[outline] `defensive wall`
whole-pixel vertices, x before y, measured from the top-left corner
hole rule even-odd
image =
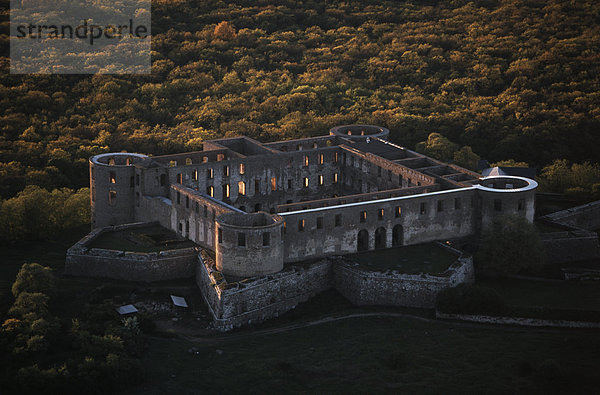
[[[213,258],[203,251],[199,256],[196,277],[197,283],[213,317],[216,329],[225,331],[249,323],[260,322],[284,313],[317,294],[333,287],[354,304],[361,305],[382,305],[420,307],[427,308],[434,307],[437,294],[443,289],[474,280],[474,270],[471,256],[463,256],[461,252],[441,244],[455,255],[457,259],[444,273],[437,275],[421,274],[411,275],[388,271],[383,273],[360,269],[358,264],[342,257],[334,257],[317,260],[307,263],[286,265],[284,269],[271,275],[228,281],[230,277],[219,271]]]
[[[435,307],[437,295],[444,289],[463,283],[469,283],[474,281],[474,270],[472,257],[464,255],[460,252],[441,243],[437,243],[443,248],[447,248],[457,256],[457,260],[443,273],[435,275],[421,273],[416,275],[398,273],[395,271],[377,272],[361,269],[361,265],[343,257],[332,258],[334,275],[334,287],[343,295],[355,305],[384,305],[429,308]]]
[[[597,231],[600,231],[600,200],[590,203],[554,213],[541,217],[538,220],[544,223],[553,224],[563,228],[563,231],[544,233],[541,234],[542,241],[545,249],[547,262],[557,264],[600,258],[600,245]]]
[[[89,248],[90,244],[103,233],[148,226],[148,223],[139,223],[99,228],[95,229],[68,250],[66,255],[65,274],[77,276],[85,276],[147,282],[193,277],[195,271],[199,249],[196,247],[192,247],[145,253],[98,248]]]

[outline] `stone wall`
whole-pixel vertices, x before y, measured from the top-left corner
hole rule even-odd
[[[429,308],[434,307],[438,293],[444,289],[455,286],[461,283],[474,281],[474,272],[472,258],[461,256],[446,272],[439,276],[425,274],[415,275],[401,274],[394,271],[384,273],[361,270],[360,265],[342,258],[337,259],[333,266],[334,274],[334,286],[339,292],[356,305],[385,305]]]
[[[214,263],[199,256],[196,280],[199,287],[213,317],[216,329],[224,331],[250,323],[260,322],[275,317],[292,309],[298,304],[331,287],[331,262],[324,260],[308,265],[292,265],[287,267],[281,272],[266,276],[252,278],[233,283],[227,283],[220,272],[216,271]]]
[[[593,232],[589,232],[584,230],[572,230],[574,231],[554,232],[541,234],[542,241],[546,256],[546,262],[549,264],[559,264],[577,261],[600,258],[600,247],[597,234]]]
[[[130,252],[97,248],[88,248],[88,244],[105,231],[117,231],[127,228],[148,226],[148,223],[138,223],[112,227],[108,227],[95,229],[68,250],[66,255],[65,274],[69,275],[106,278],[135,281],[143,281],[148,282],[193,277],[199,249],[195,247],[176,249],[150,253]]]
[[[575,228],[579,228],[592,231],[600,230],[600,200],[591,203],[550,214],[541,218],[544,220]]]

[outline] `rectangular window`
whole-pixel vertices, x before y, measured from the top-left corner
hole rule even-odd
[[[333,184],[337,184],[338,182],[338,173],[334,173],[333,176]]]
[[[240,181],[239,183],[238,181],[238,194],[241,195],[246,195],[246,183],[244,181]]]
[[[207,189],[207,193],[210,197],[214,197],[214,187],[212,186],[208,186]]]
[[[298,231],[300,232],[304,231],[305,225],[305,221],[306,220],[302,219],[300,221],[299,219],[298,226]]]
[[[395,213],[395,217],[398,218],[401,216],[401,208],[400,206],[396,206],[394,211]]]
[[[319,182],[318,180],[319,185],[323,185],[324,184],[324,180],[323,175],[319,175]]]
[[[189,208],[189,203],[190,199],[189,201],[189,196],[186,195],[186,208]]]
[[[437,203],[437,211],[439,212],[443,211],[443,202],[442,200],[438,200]]]
[[[379,220],[383,220],[384,218],[384,209],[380,209],[379,211],[378,209],[378,218]]]
[[[288,179],[287,186],[288,184],[288,189],[292,189],[292,179]]]
[[[263,232],[263,246],[269,246],[270,244],[270,234],[269,232],[265,232],[264,234]]]
[[[116,182],[116,172],[112,171],[109,174],[109,179],[111,184],[115,184]]]
[[[518,210],[520,211],[524,210],[525,204],[525,200],[523,199],[519,199],[518,202]]]
[[[195,202],[195,211],[197,215],[199,212],[199,203],[197,202]]]
[[[193,180],[196,181],[198,180],[198,171],[196,168],[193,172]]]
[[[334,223],[335,227],[340,227],[342,223],[342,219],[341,214],[336,214],[335,217]]]
[[[324,162],[324,156],[323,154],[319,154],[319,164],[323,164]]]
[[[222,243],[222,230],[220,227],[218,230],[218,243]]]
[[[217,161],[221,161],[225,159],[225,155],[223,154],[217,154]]]
[[[360,214],[360,221],[361,223],[366,222],[367,214],[367,212],[365,211],[361,211]]]
[[[109,191],[109,205],[115,205],[116,203],[116,191]]]
[[[501,200],[497,199],[495,199],[494,202],[494,210],[497,211],[502,211],[502,204]]]
[[[317,217],[316,221],[317,227],[317,229],[322,229],[323,227],[323,217]]]
[[[180,185],[183,181],[182,173],[178,173],[176,179],[177,179],[177,183],[180,183]]]
[[[260,181],[261,180],[257,179],[255,180],[254,181],[254,194],[256,195],[260,194]]]
[[[238,236],[238,246],[243,247],[247,246],[246,245],[246,237],[245,233],[238,232],[237,234]]]
[[[241,175],[245,174],[245,165],[244,163],[240,163],[239,167],[239,171],[240,175]]]
[[[420,214],[422,215],[426,213],[426,204],[424,203],[420,203]]]
[[[455,211],[457,209],[461,209],[461,199],[459,198],[455,198],[454,201],[454,207]]]
[[[223,198],[229,198],[230,196],[230,188],[229,184],[223,184],[222,187],[222,192]]]
[[[276,191],[277,189],[277,182],[276,177],[272,177],[271,180],[271,189],[272,191]]]
[[[307,166],[309,166],[309,157],[310,156],[306,155],[304,157],[304,164],[305,168]]]
[[[337,163],[339,159],[339,156],[338,152],[334,152],[334,162],[336,162]]]
[[[209,168],[208,170],[207,168],[207,178],[209,179],[213,179],[214,177],[214,170],[213,168]]]
[[[208,162],[208,158],[207,156],[203,156],[202,159],[202,163],[206,163]]]
[[[178,190],[176,193],[176,200],[177,204],[180,204],[181,202],[181,198],[180,193]]]
[[[207,216],[208,212],[208,209],[206,205],[204,205],[203,208],[203,215],[206,219],[208,215]]]
[[[308,188],[309,186],[309,178],[305,177],[303,180],[303,182],[304,188]]]
[[[230,173],[229,175],[229,166],[224,166],[223,169],[223,176],[225,177],[229,177]]]

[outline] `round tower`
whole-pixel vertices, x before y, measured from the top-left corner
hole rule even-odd
[[[218,270],[225,274],[240,277],[249,277],[266,275],[278,272],[283,269],[283,220],[281,216],[261,212],[248,214],[242,213],[229,213],[219,216],[216,220],[216,265]]]
[[[368,141],[373,138],[379,138],[384,140],[388,139],[390,133],[388,129],[379,126],[371,125],[341,125],[330,129],[330,135],[333,135],[350,139],[360,141]]]
[[[107,153],[91,157],[89,161],[90,173],[91,217],[91,227],[95,228],[134,222],[135,180],[134,164],[149,160],[147,156],[141,154],[125,153]]]
[[[533,222],[535,211],[535,193],[538,185],[536,181],[524,177],[508,176],[495,176],[482,178],[480,184],[476,185],[480,201],[481,219],[481,229],[489,225],[495,216],[505,214],[524,216],[529,222]]]

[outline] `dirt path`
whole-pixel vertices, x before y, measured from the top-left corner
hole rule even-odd
[[[384,317],[405,318],[424,322],[464,328],[476,328],[487,327],[491,330],[519,331],[528,330],[533,330],[541,332],[559,332],[567,330],[575,330],[568,328],[519,327],[521,326],[499,325],[443,320],[402,313],[380,312],[373,312],[371,313],[357,313],[340,316],[330,316],[311,321],[301,322],[285,325],[279,327],[269,328],[247,331],[241,333],[223,334],[212,336],[196,336],[181,332],[177,332],[179,339],[200,344],[205,344],[218,343],[250,338],[256,336],[275,334],[287,332],[295,330],[329,323],[344,320],[369,317]]]

